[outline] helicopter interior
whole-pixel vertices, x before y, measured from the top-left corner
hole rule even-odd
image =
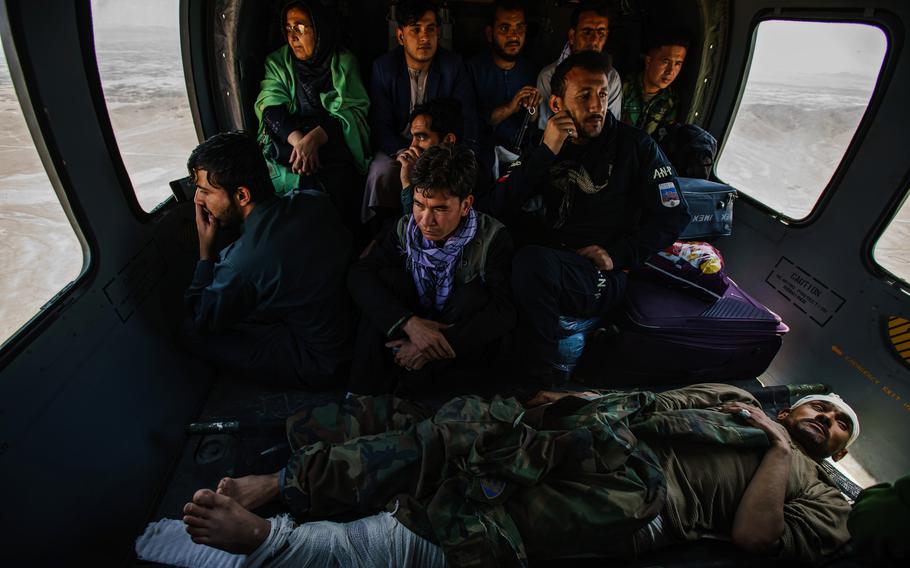
[[[0,29],[12,81],[37,152],[78,239],[83,257],[80,273],[4,343],[0,355],[0,466],[3,476],[4,557],[122,565],[134,563],[132,543],[150,520],[180,516],[180,508],[196,488],[213,485],[221,476],[272,471],[288,456],[281,420],[303,402],[339,394],[290,392],[222,376],[180,347],[175,331],[182,315],[182,294],[192,274],[198,251],[191,199],[181,170],[172,172],[172,195],[150,211],[139,203],[111,118],[96,55],[91,2],[56,3],[0,1]],[[903,158],[909,148],[910,65],[902,65],[910,6],[898,1],[872,3],[846,0],[800,3],[769,0],[626,0],[612,3],[619,16],[611,23],[608,49],[623,77],[640,69],[642,43],[648,30],[671,22],[694,38],[676,85],[687,122],[702,126],[720,142],[720,165],[747,93],[759,28],[770,21],[858,24],[879,30],[887,45],[856,129],[805,215],[789,215],[753,196],[747,184],[725,179],[719,166],[713,176],[740,189],[732,235],[716,240],[732,277],[791,326],[778,355],[763,374],[736,383],[751,389],[824,382],[851,402],[863,420],[863,437],[851,450],[852,469],[843,470],[859,484],[893,480],[909,471],[910,372],[901,344],[910,312],[908,277],[882,267],[875,256],[875,245],[900,212],[910,185],[910,167]],[[228,130],[257,131],[253,107],[266,54],[282,44],[278,18],[281,1],[180,0],[179,42],[192,125],[198,140]],[[394,44],[387,3],[339,0],[347,46],[355,53],[367,83],[372,61]],[[573,1],[528,1],[527,56],[542,67],[562,49]],[[488,48],[483,31],[490,2],[449,0],[443,7],[442,44],[468,56]],[[692,565],[737,565],[737,553],[717,543],[699,543],[639,564]],[[226,430],[193,430],[192,423],[234,422]],[[776,390],[771,404],[787,406]]]

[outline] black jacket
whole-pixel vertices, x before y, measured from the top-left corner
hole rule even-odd
[[[539,244],[572,250],[595,244],[604,248],[612,258],[616,269],[631,267],[643,262],[649,255],[672,244],[689,222],[687,206],[679,188],[673,168],[655,142],[641,130],[618,122],[608,112],[602,134],[583,146],[566,141],[558,156],[543,144],[522,156],[494,186],[490,207],[491,213],[508,224],[520,244]],[[578,182],[579,177],[586,178],[588,182]]]
[[[346,267],[351,254],[351,235],[343,226],[329,199],[322,193],[306,190],[258,203],[245,221],[243,235],[222,251],[218,261],[199,260],[191,283],[184,296],[194,331],[205,333],[220,332],[244,324],[282,324],[293,335],[300,350],[307,351],[327,374],[333,372],[338,363],[349,358],[351,349],[350,333],[353,326],[353,311],[343,286]]]
[[[507,230],[495,219],[478,212],[478,228],[476,236],[466,246],[455,276],[455,286],[441,314],[418,313],[417,315],[452,325],[442,332],[457,354],[476,352],[486,345],[500,338],[514,327],[516,318],[510,286],[511,261],[513,252],[512,240]],[[391,337],[399,337],[401,325],[412,315],[419,304],[416,297],[407,302],[384,282],[379,273],[385,270],[399,270],[410,277],[406,264],[406,253],[399,237],[401,227],[408,222],[409,215],[401,218],[398,223],[366,257],[353,265],[348,273],[348,287],[355,301],[361,308],[365,317]]]
[[[410,80],[403,50],[400,46],[376,59],[373,64],[370,87],[370,124],[373,146],[390,156],[400,149],[409,146],[410,140],[401,134],[409,124],[411,92]],[[471,79],[459,55],[438,47],[428,72],[425,101],[443,97],[450,97],[458,100],[462,107],[464,143],[473,149],[477,147],[478,127],[474,100],[475,96]]]

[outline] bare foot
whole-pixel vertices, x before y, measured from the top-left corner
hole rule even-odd
[[[209,489],[201,489],[194,494],[193,500],[184,506],[184,522],[193,542],[210,546],[235,554],[249,554],[256,550],[268,536],[271,528],[269,521],[252,513],[227,496],[217,494]]]
[[[277,473],[266,475],[253,475],[236,478],[226,477],[220,480],[216,490],[218,494],[224,495],[232,498],[240,505],[250,511],[254,510],[278,498],[279,494],[279,474]]]

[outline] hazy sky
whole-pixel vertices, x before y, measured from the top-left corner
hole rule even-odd
[[[177,27],[179,21],[178,10],[179,0],[91,0],[94,27],[99,28],[139,25]]]
[[[755,51],[749,78],[762,79],[775,78],[781,74],[791,75],[800,73],[825,74],[844,72],[875,77],[880,68],[886,46],[885,34],[877,27],[861,24],[844,24],[780,21],[776,22],[764,22],[758,27]]]
[[[832,73],[843,72],[876,75],[885,47],[885,36],[879,29],[868,25],[801,22],[763,22],[758,29],[757,50],[762,56],[754,59],[750,74],[757,79],[773,78],[782,72],[786,74],[807,73]],[[177,27],[179,0],[91,0],[95,26],[99,28],[136,25]]]

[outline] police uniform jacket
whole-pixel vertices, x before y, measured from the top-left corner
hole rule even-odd
[[[523,155],[495,184],[489,210],[509,225],[517,244],[538,244],[571,250],[598,244],[607,251],[617,269],[636,266],[651,254],[672,244],[689,222],[688,208],[678,185],[673,167],[654,141],[641,130],[621,123],[607,113],[602,134],[583,145],[567,141],[556,156],[544,143]]]

